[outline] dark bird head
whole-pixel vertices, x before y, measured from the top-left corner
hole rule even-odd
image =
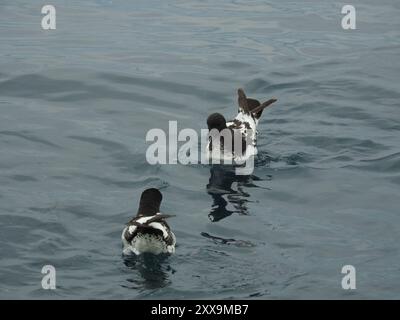
[[[218,131],[222,131],[222,130],[227,128],[226,124],[226,120],[223,115],[222,115],[219,113],[212,113],[207,119],[208,130],[217,129]]]
[[[153,188],[149,188],[142,192],[140,200],[139,208],[137,214],[137,216],[150,216],[155,215],[155,214],[160,212],[160,205],[162,200],[162,196],[161,192],[157,189]]]

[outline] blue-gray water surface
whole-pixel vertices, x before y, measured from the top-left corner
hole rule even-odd
[[[1,0],[0,10],[0,298],[35,299],[208,299],[400,298],[400,112],[399,108],[400,4],[397,0],[371,1],[353,1],[356,11],[356,30],[344,30],[341,25],[343,3],[339,1],[155,0],[90,0],[84,1],[50,0],[56,9],[56,30],[43,30],[41,26],[43,0]],[[178,129],[191,128],[197,131],[206,127],[206,118],[212,111],[234,116],[237,109],[236,91],[243,86],[248,96],[262,100],[275,96],[279,101],[264,112],[259,128],[257,167],[251,176],[235,176],[221,169],[202,165],[149,165],[145,156],[149,143],[145,141],[146,133],[153,128],[167,129],[169,120],[178,120]],[[163,194],[162,212],[178,216],[169,220],[178,240],[176,254],[162,260],[151,257],[129,261],[122,257],[120,234],[125,224],[136,212],[140,193],[147,187],[159,187]],[[41,285],[43,265],[53,265],[56,269],[56,290],[44,290]],[[356,270],[356,290],[342,290],[343,265],[353,265]]]

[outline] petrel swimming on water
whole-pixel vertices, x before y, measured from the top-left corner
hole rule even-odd
[[[207,122],[209,133],[209,140],[206,151],[209,158],[220,158],[222,153],[224,159],[231,159],[234,161],[241,160],[245,160],[257,154],[256,142],[257,134],[257,125],[264,109],[277,101],[276,97],[262,103],[255,99],[247,98],[242,88],[238,90],[238,113],[234,119],[230,121],[226,121],[225,117],[219,113],[213,113],[208,117]],[[231,134],[232,143],[226,143],[224,132]]]
[[[160,206],[162,199],[162,193],[157,189],[151,188],[144,191],[141,195],[139,207],[136,217],[135,217],[128,222],[122,233],[123,253],[128,254],[132,253],[139,255],[146,252],[155,254],[168,253],[175,253],[176,237],[165,220],[173,215],[160,214]]]

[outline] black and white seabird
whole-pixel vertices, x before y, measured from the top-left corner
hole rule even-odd
[[[175,253],[176,237],[165,220],[173,215],[160,214],[160,206],[162,199],[162,193],[157,189],[151,188],[143,191],[140,200],[139,208],[136,216],[128,222],[122,233],[123,253],[128,254],[132,253],[139,255],[146,252],[155,254],[168,253]]]
[[[264,109],[278,100],[276,98],[272,98],[261,104],[258,100],[246,97],[244,90],[240,88],[238,91],[238,103],[239,107],[237,116],[232,121],[226,121],[225,117],[219,113],[214,113],[209,116],[207,120],[208,130],[210,131],[209,140],[206,151],[208,158],[221,158],[221,148],[224,159],[230,159],[238,162],[247,160],[248,158],[257,154],[256,140],[257,136],[257,125]],[[232,135],[232,146],[226,145],[224,147],[224,140],[220,141],[220,147],[216,146],[213,146],[212,132],[217,133],[221,133],[224,129],[228,129]],[[241,140],[237,145],[242,147],[241,150],[237,150],[234,143],[235,137],[234,131],[240,133],[237,135]]]

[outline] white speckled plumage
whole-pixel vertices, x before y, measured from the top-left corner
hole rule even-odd
[[[238,163],[242,163],[258,153],[256,145],[257,135],[257,129],[258,119],[255,119],[252,115],[246,114],[240,110],[237,115],[233,120],[226,122],[226,127],[239,130],[240,135],[247,141],[250,143],[246,145],[245,153],[242,155],[239,151],[235,154],[227,153],[223,153],[223,156],[221,156],[220,148],[214,147],[210,152],[209,141],[206,148],[206,154],[207,158],[212,159],[220,160],[226,162]],[[245,123],[249,125],[249,129],[245,125]],[[237,123],[241,123],[238,127]],[[234,136],[231,138],[234,139]]]
[[[206,157],[215,163],[219,162],[233,164],[241,164],[259,153],[256,146],[257,138],[257,127],[262,110],[278,100],[273,98],[261,104],[258,100],[247,98],[242,88],[238,90],[238,102],[239,106],[238,113],[234,119],[230,121],[226,121],[224,117],[219,113],[215,113],[209,116],[207,120],[208,128],[210,132],[210,138],[219,139],[218,132],[224,137],[225,130],[233,134],[232,138],[236,143],[233,144],[233,149],[227,145],[223,146],[222,154],[219,142],[209,141],[206,147]],[[237,138],[235,131],[238,130],[240,141],[235,141]],[[245,153],[242,152],[242,146],[245,146]]]
[[[148,233],[139,232],[129,241],[127,240],[126,235],[133,235],[137,228],[136,226],[132,225],[125,227],[123,231],[121,236],[123,244],[123,253],[128,254],[133,253],[137,255],[141,254],[145,252],[156,254],[167,253],[175,253],[176,238],[174,234],[167,225],[157,222],[153,222],[147,225],[154,229],[160,230],[163,234],[162,236]],[[136,221],[143,224],[155,216],[150,216],[148,217],[143,217],[136,220]],[[172,243],[168,245],[167,240],[170,236],[172,239]]]
[[[175,253],[176,237],[165,220],[166,219],[173,216],[169,215],[165,215],[158,212],[162,198],[162,196],[159,190],[152,188],[144,191],[141,196],[140,203],[137,215],[129,221],[127,225],[123,230],[121,237],[123,246],[123,254],[128,255],[133,253],[137,255],[144,253],[160,254],[165,253]]]

